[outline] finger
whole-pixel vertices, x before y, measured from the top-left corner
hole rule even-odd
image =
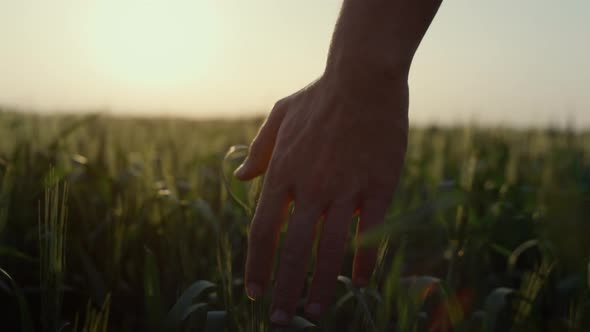
[[[353,202],[344,203],[332,206],[328,212],[322,230],[318,247],[317,256],[314,274],[308,297],[306,308],[306,313],[314,317],[320,316],[330,304],[336,284],[337,277],[340,272],[343,259],[346,250],[347,236],[355,207]]]
[[[305,205],[297,205],[297,200],[295,210],[289,223],[286,237],[281,254],[271,309],[271,322],[283,325],[289,323],[295,311],[298,300],[301,294],[311,255],[316,224],[320,214],[320,212]]]
[[[286,107],[284,102],[277,102],[273,108],[269,116],[261,127],[257,135],[252,142],[250,147],[248,156],[241,166],[240,165],[233,174],[240,180],[249,180],[262,174],[267,168],[271,158],[278,132],[286,112]]]
[[[286,217],[288,209],[289,197],[287,190],[277,191],[272,177],[268,175],[265,179],[260,199],[250,228],[246,264],[246,290],[249,297],[254,300],[260,298],[263,294],[269,282],[272,270],[280,228]]]
[[[378,247],[378,243],[370,247],[359,247],[358,245],[360,237],[367,231],[383,222],[389,205],[389,199],[382,199],[380,200],[374,199],[363,201],[361,208],[359,221],[357,227],[356,240],[357,248],[355,254],[353,265],[353,283],[358,286],[366,286],[371,278],[377,257]]]

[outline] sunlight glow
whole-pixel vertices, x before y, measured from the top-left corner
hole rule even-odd
[[[163,1],[99,1],[89,13],[89,38],[87,39],[89,52],[97,71],[124,85],[157,91],[186,83],[197,79],[204,74],[216,50],[215,12],[208,2],[196,1]]]
[[[343,0],[52,0],[0,0],[0,105],[26,110],[82,112],[104,109],[115,113],[154,114],[223,117],[267,114],[274,102],[298,90],[323,74],[332,33]],[[440,123],[453,124],[459,122],[504,123],[523,125],[562,122],[573,118],[578,125],[590,126],[590,45],[587,41],[590,0],[572,0],[563,2],[530,0],[516,1],[503,0],[480,2],[457,0],[445,1],[414,57],[410,74],[411,99],[410,118],[412,123]]]

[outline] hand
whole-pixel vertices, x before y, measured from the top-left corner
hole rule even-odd
[[[286,220],[289,202],[294,202],[294,212],[290,219],[280,259],[271,309],[271,322],[285,324],[290,322],[303,288],[316,234],[320,236],[315,269],[306,304],[306,313],[316,317],[322,314],[330,304],[347,245],[348,230],[354,214],[359,212],[360,218],[356,233],[357,238],[364,232],[383,221],[399,178],[406,150],[408,126],[408,90],[406,77],[383,84],[357,86],[343,85],[343,81],[325,74],[322,78],[300,91],[277,102],[252,144],[246,161],[234,174],[241,180],[248,180],[267,172],[258,206],[250,229],[246,269],[246,286],[249,297],[257,300],[269,284],[281,225]],[[353,267],[353,282],[359,286],[367,285],[376,261],[377,248],[362,248],[356,250]],[[318,229],[318,220],[325,217],[322,229]]]

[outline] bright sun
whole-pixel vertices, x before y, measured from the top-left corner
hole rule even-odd
[[[95,2],[96,6],[89,12],[90,34],[87,41],[90,45],[93,61],[100,72],[119,82],[131,86],[158,90],[182,84],[190,80],[194,80],[204,73],[215,51],[215,14],[213,8],[204,1],[111,1],[104,0]]]

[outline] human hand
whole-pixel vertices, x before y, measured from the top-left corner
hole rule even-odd
[[[390,82],[389,86],[377,85],[372,89],[342,85],[340,80],[325,74],[322,78],[300,91],[277,102],[252,144],[247,158],[234,175],[241,180],[249,180],[266,172],[261,196],[250,228],[246,269],[246,287],[249,298],[256,299],[262,296],[270,281],[280,228],[287,216],[289,202],[294,202],[294,212],[290,219],[280,259],[271,309],[271,321],[280,324],[290,323],[304,285],[316,232],[320,236],[315,269],[305,308],[307,314],[316,317],[324,313],[331,301],[346,248],[348,231],[354,213],[360,216],[356,237],[383,221],[399,178],[406,150],[408,126],[408,90],[406,77]],[[353,283],[358,286],[367,285],[376,261],[377,248],[356,248],[353,266]],[[321,231],[317,226],[321,217],[325,218]]]

